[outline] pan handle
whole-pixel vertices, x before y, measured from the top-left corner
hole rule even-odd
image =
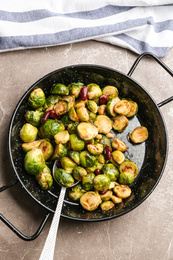
[[[163,62],[156,56],[154,54],[147,52],[144,53],[140,55],[139,56],[134,63],[129,71],[127,75],[130,76],[132,75],[137,66],[141,60],[142,59],[145,57],[150,57],[152,58],[158,63],[173,77],[173,71]],[[171,97],[163,101],[158,104],[158,107],[160,107],[172,101],[173,100],[173,96],[171,96]]]
[[[22,239],[26,241],[31,241],[35,239],[39,236],[45,225],[51,213],[51,212],[48,211],[46,214],[46,215],[40,225],[36,232],[31,236],[27,236],[22,233],[10,222],[0,213],[0,220],[2,220],[16,235]],[[17,179],[8,184],[4,186],[0,187],[0,192],[1,192],[13,186],[18,183],[18,180]]]

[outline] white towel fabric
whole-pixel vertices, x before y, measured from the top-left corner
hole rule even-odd
[[[0,52],[31,48],[35,48],[59,45],[76,42],[90,40],[95,40],[108,43],[132,50],[137,53],[151,52],[160,57],[164,57],[173,45],[173,0],[82,0],[24,0],[0,0]]]

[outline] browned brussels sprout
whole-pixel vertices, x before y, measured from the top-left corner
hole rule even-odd
[[[116,150],[117,151],[112,152],[112,156],[113,160],[119,164],[120,164],[124,162],[125,158],[124,154],[120,151]]]
[[[77,164],[80,165],[80,153],[77,151],[72,151],[74,150],[68,152],[70,153],[68,153],[69,157]]]
[[[128,172],[122,172],[124,173],[120,173],[119,179],[119,183],[122,184],[128,185],[133,183],[134,179],[134,175]]]
[[[101,105],[98,109],[98,114],[103,115],[107,115],[107,106],[105,104]]]
[[[107,95],[106,96],[108,100],[109,98],[114,96],[114,97],[118,96],[118,89],[116,87],[112,86],[107,85],[109,86],[104,87],[103,91],[103,95]]]
[[[90,111],[89,112],[89,122],[93,123],[97,116],[96,114]]]
[[[148,138],[148,132],[147,128],[143,126],[138,126],[140,127],[135,128],[132,133],[131,135],[129,132],[129,138],[135,143],[141,143],[147,140]]]
[[[60,159],[66,156],[67,154],[67,149],[61,142],[59,145],[58,143],[55,147],[54,152],[52,156],[52,160],[55,159]]]
[[[77,122],[74,122],[70,123],[67,127],[67,129],[70,134],[77,133],[77,127],[79,123]]]
[[[122,198],[120,198],[114,195],[112,195],[111,200],[116,204],[118,204],[122,202]]]
[[[94,166],[97,161],[97,157],[93,155],[92,156],[89,152],[85,151],[82,151],[80,154],[80,162],[83,167],[90,167]]]
[[[41,143],[38,148],[41,149],[45,160],[46,161],[52,156],[53,152],[53,146],[49,141],[45,140],[42,142]]]
[[[59,95],[51,95],[47,97],[45,102],[44,107],[46,109],[51,106],[56,104],[61,98]]]
[[[52,176],[50,172],[42,172],[38,174],[37,173],[36,178],[37,180],[39,185],[40,185],[43,190],[46,190],[50,188],[53,184],[53,180]]]
[[[80,122],[81,121],[89,121],[89,115],[88,110],[84,107],[80,106],[82,107],[76,108],[76,110],[77,116]]]
[[[130,187],[129,187],[126,185],[118,185],[116,186],[115,186],[113,190],[117,197],[124,199],[129,197],[131,195],[131,191]]]
[[[86,103],[87,107],[91,112],[96,113],[97,113],[97,106],[96,102],[92,100],[88,100]]]
[[[127,172],[133,175],[135,179],[136,175],[137,177],[138,172],[138,168],[136,164],[132,161],[128,160],[127,160],[122,163],[121,164],[119,167],[120,173]]]
[[[68,115],[70,119],[71,120],[75,122],[79,122],[79,119],[77,115],[76,111],[74,107],[71,107],[68,112]]]
[[[81,196],[80,201],[81,206],[85,209],[89,211],[92,211],[97,209],[101,202],[101,199],[99,194],[95,192],[91,191],[86,192],[85,194]]]
[[[101,200],[104,201],[110,200],[112,198],[113,192],[110,190],[106,190],[108,191],[104,192],[104,194],[100,194]]]
[[[105,164],[105,158],[103,154],[100,154],[98,157],[98,162],[102,164]]]
[[[35,148],[26,153],[24,160],[24,165],[25,169],[29,174],[36,175],[43,171],[43,170],[45,166],[45,162],[43,154],[41,149],[35,149]]]
[[[114,109],[115,113],[117,113],[121,115],[125,115],[129,113],[130,111],[130,105],[128,101],[124,99],[115,104]]]
[[[105,201],[101,203],[100,206],[103,212],[104,211],[108,211],[113,208],[115,204],[111,201]]]
[[[41,138],[45,138],[52,139],[54,136],[55,135],[59,132],[64,130],[65,129],[64,125],[56,120],[52,119],[48,119],[44,124],[39,127],[39,132],[38,130],[39,135]]]
[[[113,117],[117,114],[116,113],[114,110],[115,105],[121,100],[117,97],[112,97],[112,99],[111,97],[107,103],[107,112],[109,116]]]
[[[102,143],[104,147],[107,146],[109,146],[111,149],[111,142],[109,138],[103,135],[101,140],[100,141],[101,145]]]
[[[71,95],[67,95],[69,96],[63,96],[61,99],[68,102],[68,110],[73,106],[75,105],[75,96]]]
[[[69,197],[74,201],[79,201],[81,197],[86,191],[84,190],[83,189],[81,185],[82,184],[77,184],[76,186],[72,187],[72,188],[69,192]]]
[[[24,143],[22,144],[22,148],[24,152],[27,152],[33,149],[34,148],[38,148],[40,144],[45,140],[43,139],[39,139],[41,140],[32,141],[34,142]]]
[[[103,151],[103,144],[99,143],[95,144],[89,144],[91,143],[87,144],[87,148],[89,152],[93,155],[98,155],[102,153]]]
[[[113,118],[113,127],[116,131],[120,132],[124,131],[126,127],[127,127],[129,122],[127,118],[125,117],[127,116],[121,115],[117,115],[117,116]]]
[[[25,123],[22,127],[20,131],[20,137],[23,142],[31,142],[35,140],[37,136],[38,130],[36,127],[28,123]]]
[[[67,143],[69,141],[70,137],[70,136],[67,130],[64,130],[54,135],[54,139],[56,144],[62,143],[63,144]]]
[[[58,168],[54,173],[54,179],[61,184],[67,187],[69,187],[73,185],[74,184],[74,180],[71,174],[64,169],[60,168]]]
[[[44,112],[39,109],[38,109],[34,111],[27,111],[25,115],[25,119],[28,123],[32,124],[32,125],[37,127],[40,123],[40,121],[44,113]]]
[[[95,121],[94,120],[94,124],[98,127],[98,132],[101,133],[106,134],[110,132],[112,128],[112,122],[110,118],[104,115],[98,115]]]
[[[138,110],[138,104],[136,102],[129,100],[131,101],[128,101],[130,105],[130,110],[128,114],[126,114],[126,117],[131,117],[137,114]]]
[[[98,130],[96,126],[89,122],[81,122],[77,127],[77,132],[81,139],[86,140],[91,140],[98,134]]]
[[[102,169],[102,173],[106,175],[110,178],[111,181],[113,181],[117,180],[119,176],[119,172],[117,168],[111,163],[107,163],[109,164],[105,164]]]
[[[83,177],[82,180],[82,186],[84,190],[88,191],[93,189],[94,185],[93,186],[93,181],[95,177],[94,173],[89,173]]]
[[[94,184],[94,188],[99,191],[105,191],[109,189],[110,183],[111,182],[109,177],[108,176],[103,174],[101,174],[97,175],[94,179],[93,184]]]
[[[59,83],[55,84],[54,84],[51,89],[50,92],[52,94],[65,95],[69,95],[69,88],[63,84]]]
[[[60,116],[64,114],[68,111],[68,102],[64,100],[59,100],[54,106],[54,110],[57,115]]]
[[[72,173],[73,170],[77,165],[75,162],[68,157],[63,157],[61,160],[61,164],[62,166],[67,172]]]
[[[70,145],[71,149],[75,151],[79,151],[83,150],[85,146],[85,142],[76,134],[71,134],[70,137]]]
[[[118,138],[115,138],[112,143],[112,147],[114,150],[118,150],[122,152],[124,152],[128,150],[128,148],[124,142]]]
[[[88,90],[88,98],[91,99],[97,98],[101,96],[102,95],[102,91],[99,86],[100,85],[94,84],[96,83],[92,83],[88,85],[87,84]]]
[[[33,90],[30,94],[28,100],[28,105],[34,109],[37,109],[43,106],[45,102],[46,98],[45,100],[45,95],[42,89],[41,88],[37,88]]]
[[[73,175],[74,179],[78,180],[76,181],[80,181],[84,178],[83,177],[87,175],[87,170],[86,172],[85,168],[78,166],[74,168],[73,171]]]
[[[81,88],[85,85],[83,83],[79,82],[75,83],[72,83],[68,85],[70,94],[75,96],[75,98],[78,98],[80,94]]]

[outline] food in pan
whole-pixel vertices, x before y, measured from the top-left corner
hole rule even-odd
[[[57,83],[53,85],[47,97],[41,88],[35,88],[30,94],[28,101],[29,108],[24,117],[26,122],[22,127],[20,131],[20,137],[23,142],[22,148],[25,153],[24,165],[26,172],[35,176],[38,183],[43,190],[49,189],[53,184],[53,179],[49,165],[53,160],[57,160],[58,168],[55,172],[54,179],[69,188],[76,181],[80,182],[69,191],[69,197],[73,200],[79,202],[83,208],[89,211],[93,211],[99,207],[104,211],[108,211],[115,206],[131,195],[131,189],[128,185],[132,184],[138,173],[138,167],[135,162],[128,160],[124,153],[129,149],[125,143],[116,136],[116,133],[124,131],[129,123],[129,118],[135,115],[138,110],[138,106],[136,102],[122,98],[120,98],[118,90],[115,86],[105,86],[102,90],[98,84],[91,83],[86,86],[81,82],[73,82],[67,86],[61,83]],[[143,126],[139,126],[128,135],[130,139],[134,144],[144,142],[148,137],[148,132],[147,128]]]

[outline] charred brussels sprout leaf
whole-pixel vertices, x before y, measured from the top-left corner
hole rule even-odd
[[[28,105],[34,109],[37,109],[43,106],[45,102],[46,98],[45,100],[45,95],[42,89],[41,88],[37,88],[35,89],[31,92],[29,97],[28,100]]]
[[[24,166],[26,171],[30,174],[35,175],[39,174],[43,170],[45,166],[45,162],[43,154],[41,150],[42,149],[33,149],[26,153],[24,160]]]
[[[51,89],[50,92],[51,94],[64,95],[69,95],[69,91],[68,87],[63,84],[59,83],[55,84],[54,84]]]
[[[40,123],[40,121],[44,113],[44,112],[39,110],[38,108],[37,110],[33,111],[27,111],[25,115],[25,119],[26,121],[34,126],[38,126]]]
[[[52,139],[56,133],[57,134],[59,132],[64,130],[64,125],[59,122],[53,119],[48,119],[44,124],[39,127],[39,136],[42,138],[47,138]]]
[[[67,187],[70,187],[72,184],[73,186],[74,180],[71,174],[65,170],[60,168],[56,170],[54,174],[54,179],[61,184]]]
[[[109,164],[105,164],[102,169],[102,173],[106,175],[110,178],[111,181],[113,181],[117,180],[119,176],[119,172],[117,168],[111,163],[107,163]]]
[[[31,142],[35,140],[37,136],[38,130],[36,127],[28,123],[25,123],[21,129],[20,132],[20,137],[23,142]]]

